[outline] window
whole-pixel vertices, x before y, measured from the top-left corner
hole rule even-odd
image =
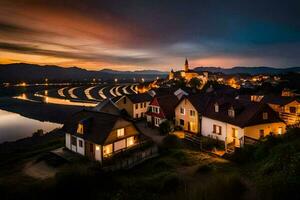
[[[159,126],[160,124],[160,119],[156,117],[155,116],[154,121],[155,126]]]
[[[196,132],[197,131],[196,128],[196,123],[194,122],[189,122],[189,131]]]
[[[263,120],[267,120],[268,118],[268,114],[269,113],[265,112],[263,114]]]
[[[264,130],[262,128],[260,131],[259,129],[259,134],[260,138],[263,138],[264,136]]]
[[[213,133],[220,135],[222,134],[222,127],[217,125],[213,125]]]
[[[146,102],[144,102],[144,107],[146,107]]]
[[[181,107],[180,110],[180,112],[183,116],[185,113],[185,109]]]
[[[196,114],[197,113],[193,110],[190,110],[190,116],[193,116],[193,118]]]
[[[140,107],[143,108],[143,103],[140,103]]]
[[[125,133],[124,128],[120,128],[122,129],[117,129],[117,137],[120,138],[118,137],[123,137],[124,135],[124,131]]]
[[[180,126],[184,126],[184,120],[182,119],[180,119]]]
[[[123,103],[126,104],[127,102],[127,100],[126,95],[123,99]]]
[[[81,140],[79,140],[79,147],[83,147],[83,141]]]
[[[296,107],[289,107],[290,113],[296,113]]]
[[[142,119],[144,116],[144,112],[142,112],[141,115]]]
[[[84,124],[80,123],[78,124],[77,133],[82,134],[83,134],[83,125]]]
[[[152,107],[153,113],[159,113],[159,107]]]
[[[112,153],[112,148],[113,150],[112,144],[107,145],[103,146],[103,155],[106,156],[107,156]]]
[[[215,111],[215,112],[219,112],[219,105],[216,103],[214,107]]]
[[[233,117],[235,117],[235,112],[233,108],[230,108],[228,111],[228,116]]]
[[[138,104],[135,104],[135,109],[138,109]]]
[[[136,114],[136,118],[139,118],[139,114]]]
[[[71,144],[75,146],[77,146],[77,138],[73,136],[71,138]]]
[[[280,127],[278,129],[278,134],[281,135],[283,131],[283,129],[284,128]]]
[[[134,145],[134,136],[130,136],[132,137],[128,137],[127,140],[127,147],[129,147],[133,145]]]

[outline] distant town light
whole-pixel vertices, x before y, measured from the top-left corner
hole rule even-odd
[[[116,78],[113,80],[116,82],[118,82],[118,79]]]

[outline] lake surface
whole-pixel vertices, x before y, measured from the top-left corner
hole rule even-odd
[[[62,127],[62,125],[60,124],[48,122],[43,122],[25,117],[22,116],[18,114],[6,111],[0,109],[0,143],[2,143],[6,141],[13,141],[27,137],[30,137],[35,132],[39,129],[43,129],[45,133],[50,131],[56,128]]]

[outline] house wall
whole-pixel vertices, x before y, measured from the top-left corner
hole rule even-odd
[[[208,118],[203,116],[202,119],[202,135],[204,136],[216,138],[225,142],[229,143],[233,142],[234,137],[233,136],[233,132],[232,130],[233,128],[237,130],[237,135],[235,135],[236,140],[237,138],[235,146],[239,146],[243,145],[239,143],[242,139],[244,135],[244,130],[241,128],[237,126],[216,120]],[[214,133],[213,132],[213,126],[216,125],[221,127],[221,135]]]
[[[77,153],[82,154],[80,155],[85,155],[85,143],[83,139],[78,137],[77,138]],[[82,141],[82,147],[79,146],[79,141]]]
[[[117,105],[119,109],[125,109],[130,116],[133,117],[133,104],[131,100],[126,96],[123,96],[122,98],[118,100],[115,104]],[[124,103],[124,98],[126,98],[126,103]]]
[[[175,109],[175,124],[176,126],[180,126],[180,119],[184,120],[184,125],[182,128],[186,131],[192,132],[195,133],[200,133],[199,118],[199,114],[197,111],[190,102],[186,99],[185,99],[181,101]],[[192,122],[195,123],[195,129],[193,130],[188,130],[188,122]],[[180,109],[181,107],[185,109],[185,113],[184,115],[180,113]],[[190,116],[190,110],[194,110],[195,112],[195,116]]]
[[[141,118],[142,116],[142,112],[144,117],[145,117],[145,114],[147,110],[150,103],[150,101],[148,102],[146,102],[146,106],[144,106],[144,102],[135,104],[133,104],[133,118]],[[136,107],[137,104],[137,109]]]
[[[264,130],[264,135],[266,136],[270,134],[271,132],[275,134],[278,134],[279,127],[281,127],[283,128],[283,132],[284,134],[286,130],[286,126],[283,122],[279,122],[277,123],[273,123],[263,124],[252,126],[246,127],[244,128],[245,132],[245,136],[255,139],[259,139],[260,137],[259,131],[262,130]]]
[[[65,136],[65,144],[66,148],[71,149],[71,138],[70,134],[66,133]]]
[[[121,119],[116,122],[114,127],[113,128],[113,129],[107,138],[104,144],[107,144],[112,143],[121,139],[126,138],[130,136],[134,136],[139,134],[139,132],[131,122]],[[117,137],[117,130],[121,128],[124,128],[124,136],[120,138]]]

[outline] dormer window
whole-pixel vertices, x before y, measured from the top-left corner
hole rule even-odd
[[[122,129],[117,129],[117,137],[120,138],[118,137],[123,137],[124,135],[124,131],[125,133],[124,128],[120,128]]]
[[[79,123],[77,129],[77,133],[82,134],[83,134],[83,124],[81,123]]]
[[[228,111],[228,116],[232,117],[233,119],[235,116],[235,112],[233,108],[231,107]]]
[[[263,114],[263,120],[267,120],[268,118],[268,114],[269,113],[265,112]]]
[[[215,103],[214,108],[215,112],[219,112],[219,107],[218,103]]]

